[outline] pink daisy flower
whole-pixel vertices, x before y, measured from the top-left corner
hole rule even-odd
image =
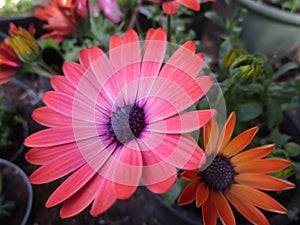
[[[165,30],[161,29],[149,29],[143,49],[136,32],[132,30],[126,32],[123,39],[115,34],[110,40],[109,57],[97,47],[82,50],[79,55],[79,63],[69,62],[63,66],[64,76],[56,76],[51,80],[54,91],[47,92],[43,97],[46,106],[36,109],[32,117],[41,124],[50,127],[29,136],[24,143],[32,148],[25,157],[30,163],[41,165],[30,177],[30,181],[35,184],[47,183],[67,175],[71,174],[54,192],[45,203],[48,208],[64,202],[59,215],[64,218],[76,215],[92,203],[90,214],[96,216],[108,209],[118,199],[128,199],[136,190],[140,182],[154,193],[162,193],[170,190],[177,177],[176,167],[189,170],[199,168],[205,161],[204,153],[187,133],[198,129],[207,123],[215,114],[215,110],[199,110],[183,112],[206,94],[213,82],[209,76],[198,76],[203,64],[203,56],[195,53],[195,44],[191,41],[184,44],[164,63],[167,45]]]

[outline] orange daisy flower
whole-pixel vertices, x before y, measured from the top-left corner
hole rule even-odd
[[[217,217],[221,220],[222,224],[236,224],[235,218],[229,202],[247,219],[254,224],[269,224],[268,220],[258,208],[265,210],[283,214],[287,212],[286,208],[284,207],[274,199],[260,190],[269,191],[276,191],[294,188],[294,184],[284,180],[268,175],[269,174],[285,168],[290,165],[290,161],[272,158],[264,158],[274,149],[275,145],[270,145],[262,146],[243,151],[250,143],[259,129],[256,127],[246,130],[230,141],[235,125],[236,115],[232,113],[225,124],[220,134],[215,118],[203,128],[203,144],[207,158],[207,162],[205,166],[199,170],[185,171],[181,174],[181,178],[190,181],[179,197],[178,201],[178,205],[184,205],[189,204],[195,201],[196,207],[202,207],[202,215],[204,225],[215,225],[217,222]]]
[[[86,26],[84,26],[84,23],[88,23],[89,13],[88,4],[88,0],[69,0],[65,1],[61,0],[51,0],[52,5],[45,4],[44,8],[38,7],[35,8],[36,14],[35,12],[35,17],[39,19],[47,22],[48,24],[44,25],[44,29],[51,31],[51,32],[42,36],[42,39],[48,38],[52,38],[57,41],[62,41],[64,37],[77,33],[81,33],[78,31],[81,29],[86,29]]]

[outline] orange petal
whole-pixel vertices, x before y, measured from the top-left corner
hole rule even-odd
[[[216,208],[218,214],[220,219],[222,222],[222,224],[228,224],[232,225],[236,224],[235,218],[231,208],[228,202],[224,196],[221,192],[215,192],[213,195],[214,201]]]
[[[258,127],[254,127],[252,128],[247,130],[243,132],[237,136],[226,146],[222,152],[225,155],[223,156],[229,157],[236,154],[242,150],[247,146],[248,146],[250,142],[251,142],[258,130]]]
[[[177,0],[177,2],[183,5],[188,8],[193,10],[198,11],[200,10],[200,4],[198,0]]]
[[[199,184],[196,191],[196,207],[198,207],[198,208],[208,199],[209,193],[209,189],[207,185],[203,182]]]
[[[205,153],[207,156],[217,152],[213,152],[216,151],[218,137],[219,135],[219,131],[217,122],[215,118],[212,118],[209,123],[206,124],[203,128],[203,143],[205,151]]]
[[[271,153],[275,146],[274,144],[270,144],[270,145],[261,146],[256,148],[250,149],[234,156],[235,157],[231,158],[230,162],[233,164],[245,162],[262,159],[264,157]]]
[[[235,112],[232,112],[229,116],[221,132],[218,140],[218,144],[217,149],[218,149],[218,153],[222,151],[224,147],[228,144],[232,136],[235,126],[236,119],[236,115]]]
[[[283,214],[287,212],[287,210],[279,203],[274,199],[265,193],[254,188],[238,184],[231,184],[230,189],[234,192],[242,199],[256,206],[265,210]]]
[[[186,205],[191,203],[195,200],[196,196],[196,194],[197,186],[199,185],[199,181],[198,180],[194,180],[186,186],[180,195],[178,199],[177,205],[181,206],[182,205]]]
[[[260,210],[259,211],[256,207],[249,203],[244,201],[237,196],[233,191],[227,190],[225,191],[224,192],[226,197],[237,210],[239,212],[247,219],[252,223],[255,224],[265,225],[269,225],[269,223],[267,219]]]
[[[214,203],[212,194],[211,192],[206,202],[205,201],[202,207],[203,223],[205,225],[216,225],[217,219],[217,212]]]
[[[272,191],[282,190],[294,188],[296,186],[292,183],[278,178],[263,174],[255,173],[243,173],[235,176],[234,180],[239,183],[259,189],[263,190]]]
[[[182,179],[186,180],[191,181],[195,179],[200,179],[198,170],[193,170],[189,171],[183,171],[180,175],[181,179]]]
[[[239,164],[236,164],[236,167],[233,169],[238,173],[261,173],[263,174],[275,172],[285,168],[289,166],[291,163],[290,161],[281,159],[277,159],[267,158],[269,159],[264,159],[260,160],[247,162]]]

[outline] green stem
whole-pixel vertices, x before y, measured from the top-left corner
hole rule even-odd
[[[171,15],[168,15],[167,18],[167,41],[170,42],[171,42]]]
[[[222,99],[224,99],[226,103],[226,97],[229,93],[230,95],[230,93],[232,89],[235,84],[231,79],[229,86],[227,86],[223,92],[223,93],[218,96],[216,101],[216,105],[219,105]]]
[[[59,74],[54,70],[50,67],[50,66],[45,63],[43,59],[39,59],[41,60],[37,61],[38,64],[45,69],[50,73],[53,75]]]
[[[131,17],[128,27],[128,29],[133,29],[133,28],[135,24],[140,34],[142,34],[140,24],[139,26],[138,18],[139,10],[142,4],[142,0],[138,0],[137,4]]]
[[[39,75],[49,79],[52,78],[53,75],[57,73],[55,71],[52,75],[51,73],[46,71],[39,66],[41,65],[35,64],[24,64],[23,68],[22,66],[22,71],[26,72],[30,72],[35,73]]]
[[[106,46],[104,42],[95,34],[94,33],[91,29],[88,33],[88,35],[89,35],[95,40],[103,47],[105,47]]]

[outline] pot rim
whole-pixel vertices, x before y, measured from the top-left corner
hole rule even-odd
[[[0,164],[2,164],[6,166],[10,167],[18,171],[20,175],[24,181],[25,182],[28,193],[28,197],[27,208],[22,220],[20,224],[21,225],[25,225],[27,222],[31,211],[33,199],[33,192],[32,187],[28,179],[28,177],[25,173],[20,167],[8,160],[7,160],[0,158]]]
[[[253,1],[255,0],[238,0],[238,3],[243,7],[244,7],[250,11],[254,12],[262,16],[276,21],[281,23],[285,23],[294,26],[300,26],[300,14],[293,13],[282,10],[268,5],[264,3]]]

